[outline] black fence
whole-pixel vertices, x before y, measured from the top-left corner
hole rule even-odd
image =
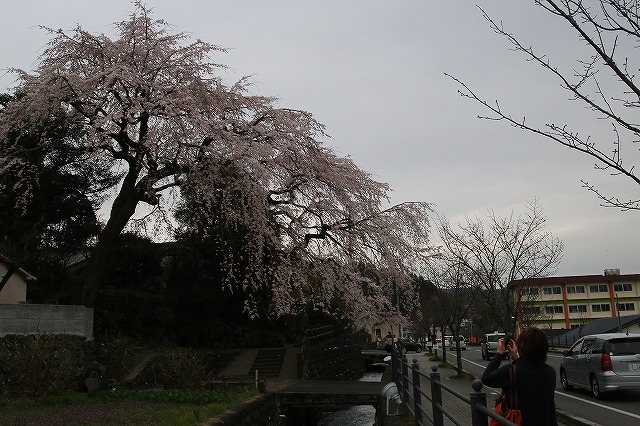
[[[462,394],[442,383],[437,365],[433,365],[429,374],[422,373],[416,360],[409,366],[406,356],[402,356],[394,349],[392,356],[392,377],[397,387],[403,406],[414,417],[416,426],[430,425],[443,426],[445,416],[456,426],[465,426],[459,412],[461,407],[469,411],[472,426],[488,426],[489,418],[497,420],[501,424],[507,426],[517,426],[496,414],[492,409],[487,407],[487,400],[486,393],[482,391],[483,384],[477,379],[471,383],[472,389],[468,396]],[[443,402],[443,393],[452,397],[447,399],[454,401],[447,407]]]

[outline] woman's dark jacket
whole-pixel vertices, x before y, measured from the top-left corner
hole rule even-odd
[[[516,385],[519,407],[522,412],[524,426],[557,426],[554,397],[556,385],[556,370],[545,363],[533,363],[520,358],[513,362],[516,367]],[[499,366],[504,357],[500,354],[496,354],[485,369],[482,378],[482,383],[487,386],[496,388],[501,387],[507,396],[510,390],[509,373],[509,363]]]

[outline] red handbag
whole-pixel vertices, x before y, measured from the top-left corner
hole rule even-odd
[[[516,366],[510,363],[509,370],[510,390],[507,401],[504,392],[497,401],[494,412],[509,421],[519,426],[523,426],[522,417],[522,413],[520,409],[518,409],[518,400],[516,386]],[[501,426],[503,425],[496,420],[491,418],[490,426]]]

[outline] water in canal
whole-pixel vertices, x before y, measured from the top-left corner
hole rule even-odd
[[[347,409],[325,413],[319,423],[319,426],[342,426],[346,425],[355,426],[372,426],[375,421],[375,408],[370,405],[363,405],[361,406],[354,406]],[[368,372],[359,380],[363,381],[376,382],[380,381],[382,377],[382,373],[378,372]]]

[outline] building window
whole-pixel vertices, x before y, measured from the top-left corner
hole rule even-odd
[[[582,304],[580,305],[568,305],[569,313],[586,313],[587,311],[587,306]]]
[[[605,303],[601,304],[593,304],[592,307],[592,312],[609,312],[610,310],[610,306],[608,303]]]
[[[523,287],[521,290],[521,296],[538,296],[538,288],[536,287]]]
[[[549,315],[558,314],[562,314],[563,312],[563,306],[561,305],[554,305],[552,306],[545,306],[545,310],[546,314],[551,314]]]
[[[544,287],[544,289],[543,291],[545,295],[557,295],[561,294],[561,289],[559,286],[555,286],[553,287]]]
[[[621,303],[617,305],[618,307],[618,311],[634,311],[635,309],[635,304],[633,303]]]
[[[604,284],[599,284],[601,285],[591,285],[590,288],[590,292],[593,293],[607,293],[608,291],[608,285]]]
[[[568,294],[585,293],[585,287],[581,285],[577,285],[575,286],[567,286],[567,292]]]
[[[632,285],[629,283],[622,283],[618,284],[614,284],[614,291],[619,292],[628,292],[632,291]]]
[[[524,307],[522,313],[527,316],[535,316],[540,314],[540,307],[536,306],[531,306],[527,307]]]

